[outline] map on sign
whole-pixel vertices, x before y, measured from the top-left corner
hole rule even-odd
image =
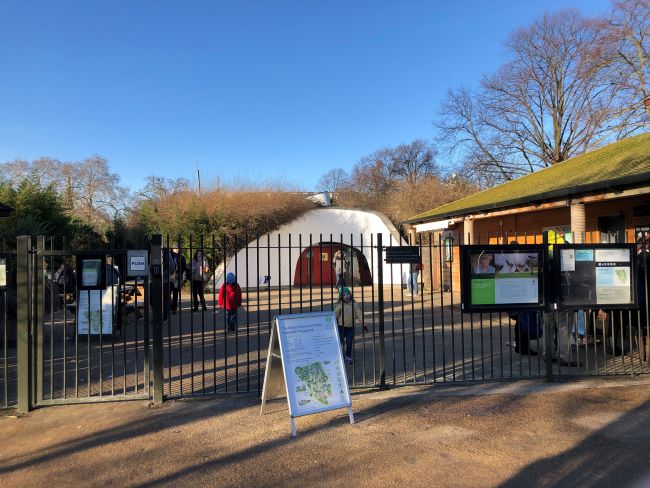
[[[104,290],[79,290],[77,299],[78,321],[77,319],[78,334],[82,335],[93,334],[112,334],[113,330],[113,323],[116,312],[118,301],[118,286],[110,286]]]
[[[298,403],[304,405],[314,400],[319,402],[324,405],[328,405],[328,400],[332,393],[332,385],[323,364],[318,361],[303,367],[299,366],[295,368],[295,372],[302,383],[296,387],[296,394],[302,394],[306,393],[310,397],[300,399]],[[326,360],[325,365],[330,363]]]

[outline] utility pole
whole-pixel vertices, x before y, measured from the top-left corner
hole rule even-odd
[[[198,186],[198,192],[200,195],[201,191],[201,186],[200,173],[198,161],[196,161],[197,176]]]

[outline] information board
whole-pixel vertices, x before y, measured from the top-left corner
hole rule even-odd
[[[77,290],[76,305],[78,334],[83,335],[97,335],[101,333],[103,335],[108,335],[112,334],[115,320],[117,320],[117,312],[118,308],[120,276],[117,267],[110,265],[104,265],[103,279],[106,284],[104,289],[87,289]]]
[[[556,246],[555,251],[560,259],[554,261],[554,279],[558,293],[557,299],[559,308],[564,309],[627,308],[636,306],[635,285],[635,246],[631,244],[568,244]]]
[[[470,245],[461,247],[461,293],[462,309],[467,312],[529,310],[542,310],[546,307],[544,271],[548,254],[544,245]]]
[[[266,401],[282,396],[278,387],[278,376],[282,371],[291,420],[292,435],[296,435],[294,418],[319,412],[342,408],[349,408],[350,422],[354,423],[345,366],[343,360],[335,314],[331,312],[316,312],[310,313],[283,315],[275,317],[270,339],[262,396],[262,410]]]
[[[110,286],[106,289],[102,290],[82,290],[78,292],[77,303],[77,326],[79,335],[109,335],[113,333],[114,310],[117,310],[118,302],[118,292],[119,286]]]

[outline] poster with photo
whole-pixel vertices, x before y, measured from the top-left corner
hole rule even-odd
[[[543,246],[531,245],[502,246],[463,246],[461,250],[461,288],[464,311],[509,311],[517,308],[531,310],[540,309],[544,306],[543,268],[546,254]]]

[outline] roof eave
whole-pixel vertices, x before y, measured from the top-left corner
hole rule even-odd
[[[570,187],[504,201],[494,204],[487,204],[464,208],[452,211],[429,215],[425,217],[415,218],[403,221],[401,223],[410,225],[415,224],[448,218],[458,217],[480,212],[500,210],[525,203],[529,204],[542,202],[554,199],[566,197],[574,197],[585,194],[603,190],[616,191],[621,189],[621,187],[631,187],[650,182],[650,173],[644,173],[620,178],[609,181]]]

